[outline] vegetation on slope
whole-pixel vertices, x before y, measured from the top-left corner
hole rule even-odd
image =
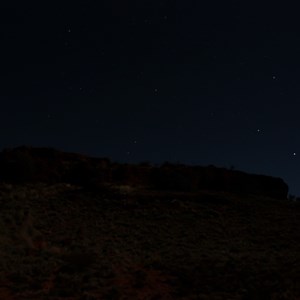
[[[27,183],[23,184],[1,184],[0,189],[0,271],[0,298],[9,299],[196,299],[299,299],[300,293],[298,282],[300,277],[299,252],[299,224],[300,216],[299,203],[257,196],[241,196],[229,193],[208,191],[196,192],[177,192],[146,190],[141,187],[113,185],[97,191],[70,184]]]

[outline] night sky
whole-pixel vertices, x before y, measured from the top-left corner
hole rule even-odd
[[[300,195],[299,175],[300,171],[299,109],[300,87],[300,27],[297,18],[298,9],[282,2],[278,4],[254,6],[251,1],[192,1],[188,0],[92,1],[91,0],[45,4],[43,0],[39,5],[13,3],[1,4],[0,32],[1,40],[0,149],[21,145],[47,146],[66,151],[110,158],[114,161],[135,163],[145,161],[160,163],[165,161],[204,165],[212,165],[283,178],[289,185],[291,194]]]

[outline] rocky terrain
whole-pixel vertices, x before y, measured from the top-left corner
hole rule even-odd
[[[90,189],[97,189],[104,184],[115,184],[142,185],[154,190],[166,190],[186,192],[195,192],[203,190],[222,191],[247,195],[250,194],[270,197],[280,199],[286,199],[288,195],[288,185],[280,178],[276,178],[268,176],[252,174],[248,174],[244,172],[211,166],[189,166],[181,164],[172,164],[167,162],[159,166],[154,166],[150,163],[130,164],[126,164],[111,162],[109,158],[104,158],[88,157],[80,154],[72,153],[68,153],[49,148],[35,148],[26,146],[22,146],[17,148],[3,150],[0,154],[0,180],[5,182],[22,183],[34,182],[55,183],[65,182],[87,187]]]
[[[217,167],[203,168],[203,172],[211,169],[213,176],[209,179],[200,174],[191,184],[183,181],[193,172],[187,167],[167,164],[163,167],[154,167],[145,163],[137,167],[112,163],[107,159],[89,158],[75,154],[67,154],[49,149],[20,148],[0,154],[1,177],[0,190],[0,299],[164,299],[300,299],[300,234],[299,230],[300,220],[299,202],[289,201],[284,193],[285,183],[279,179],[242,173],[241,188],[226,187],[222,181],[233,182],[233,177],[217,175]],[[271,187],[276,182],[282,185],[273,196]],[[259,185],[262,180],[270,187],[264,189]],[[233,174],[228,171],[222,170],[218,174]],[[252,178],[252,183],[246,183],[245,178]]]

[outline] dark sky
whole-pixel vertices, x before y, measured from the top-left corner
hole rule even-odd
[[[290,193],[300,195],[299,177],[300,173],[299,109],[300,85],[300,27],[297,18],[298,9],[282,2],[278,4],[254,6],[251,1],[192,1],[188,0],[90,1],[89,0],[48,4],[30,5],[25,0],[23,5],[13,3],[1,4],[1,71],[0,149],[22,145],[45,146],[96,156],[105,156],[120,162],[134,162],[149,161],[155,163],[166,161],[234,168],[248,172],[282,177],[290,186]]]

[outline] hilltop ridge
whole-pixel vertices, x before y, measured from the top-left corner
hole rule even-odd
[[[78,185],[94,189],[100,188],[105,184],[116,184],[141,185],[145,186],[149,189],[160,190],[169,190],[185,192],[195,192],[203,190],[222,191],[243,194],[251,194],[271,197],[278,199],[286,199],[288,195],[288,186],[283,179],[264,175],[250,174],[245,172],[212,166],[190,166],[182,164],[165,163],[158,166],[154,166],[149,163],[132,164],[112,162],[109,158],[93,157],[81,154],[61,151],[53,148],[41,147],[20,146],[15,148],[5,149],[0,153],[0,181],[5,182],[21,183],[34,182],[55,183],[64,182]]]

